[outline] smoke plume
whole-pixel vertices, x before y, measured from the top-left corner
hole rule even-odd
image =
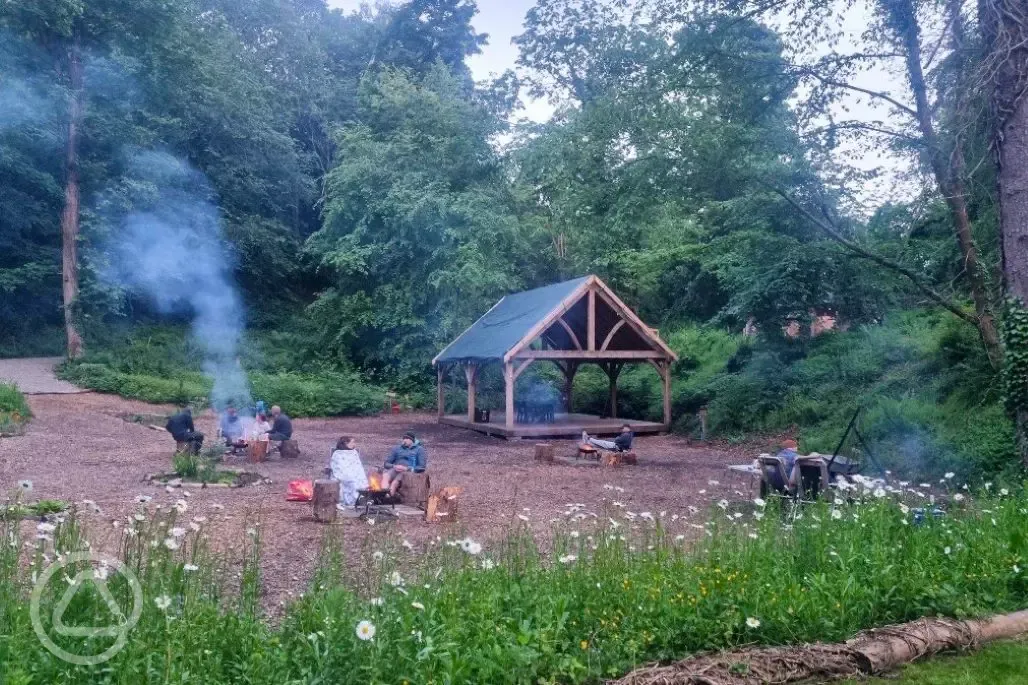
[[[238,360],[244,324],[243,305],[232,276],[231,262],[224,240],[219,212],[212,201],[213,194],[203,175],[172,155],[156,152],[137,152],[132,155],[128,169],[135,189],[144,189],[145,203],[134,202],[135,208],[118,221],[105,251],[112,263],[105,273],[109,279],[132,291],[146,295],[162,313],[169,314],[186,310],[192,314],[192,335],[203,352],[203,371],[213,379],[211,402],[219,410],[231,402],[242,408],[250,407],[250,395],[246,376]]]

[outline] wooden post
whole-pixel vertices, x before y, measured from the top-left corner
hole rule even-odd
[[[445,373],[443,365],[439,364],[437,368],[437,418],[442,419],[445,413],[445,402],[444,381]]]
[[[509,430],[513,430],[515,423],[515,419],[514,394],[516,381],[515,376],[514,366],[512,362],[506,362],[504,366],[505,394],[505,427]]]
[[[574,378],[577,372],[578,366],[578,362],[567,360],[565,366],[561,368],[565,376],[565,387],[566,409],[567,414],[571,414],[573,405],[573,386]]]
[[[469,422],[474,423],[475,418],[476,392],[478,366],[470,363],[465,367],[465,371],[467,382],[467,418]]]
[[[610,418],[617,418],[617,380],[623,367],[619,362],[609,362],[603,365],[604,370],[608,376],[609,382],[609,414]]]
[[[591,351],[596,350],[596,293],[594,289],[590,289],[588,295],[587,334],[587,349]]]
[[[661,363],[663,382],[663,417],[665,426],[670,430],[671,422],[671,382],[670,363],[666,361]]]

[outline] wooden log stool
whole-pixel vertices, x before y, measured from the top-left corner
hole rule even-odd
[[[599,460],[599,451],[592,445],[585,443],[580,443],[578,446],[577,458],[582,459],[588,459]]]
[[[623,454],[619,452],[609,451],[603,451],[600,457],[600,462],[603,467],[620,467],[622,463]]]
[[[248,461],[252,463],[260,463],[267,460],[269,448],[269,441],[252,440],[247,443],[246,449]]]
[[[638,459],[636,453],[633,451],[629,451],[621,453],[621,460],[622,464],[627,465],[638,465]]]
[[[330,523],[335,521],[337,516],[337,506],[340,494],[340,481],[323,479],[314,481],[313,513],[315,521]]]
[[[426,507],[430,494],[430,478],[428,472],[408,472],[403,474],[402,481],[398,492],[402,504],[423,509]]]
[[[553,445],[549,443],[540,443],[535,445],[534,450],[534,460],[542,462],[553,463],[555,458]]]
[[[297,459],[300,455],[300,449],[297,441],[290,439],[281,442],[279,450],[281,457],[287,459]]]

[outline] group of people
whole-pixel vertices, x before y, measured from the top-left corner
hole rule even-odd
[[[237,409],[230,404],[222,414],[219,423],[219,432],[227,447],[233,448],[242,446],[251,441],[274,441],[279,442],[292,439],[293,429],[291,420],[277,405],[271,407],[270,414],[271,422],[268,421],[269,415],[265,412],[264,402],[257,402],[255,420],[248,422],[240,418]]]
[[[340,506],[351,507],[356,504],[360,490],[367,490],[370,486],[369,480],[354,438],[349,436],[340,437],[331,456],[330,467],[332,478],[340,482]],[[396,495],[406,474],[424,472],[427,467],[427,451],[413,432],[407,432],[402,437],[400,444],[394,447],[385,461],[381,471],[381,488],[388,489],[392,497]]]
[[[228,448],[244,446],[250,441],[283,441],[292,439],[293,429],[291,419],[277,405],[271,407],[270,414],[266,412],[264,402],[257,402],[254,420],[246,421],[240,417],[237,408],[230,404],[222,413],[219,419],[219,433]],[[187,406],[169,418],[165,428],[178,443],[186,443],[194,453],[199,451],[203,444],[205,436],[195,428],[191,408]]]

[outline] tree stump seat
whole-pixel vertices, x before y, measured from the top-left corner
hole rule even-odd
[[[340,494],[340,482],[328,479],[315,480],[314,486],[313,505],[313,513],[315,521],[330,523],[335,521],[337,516],[337,506]]]
[[[418,508],[424,509],[427,503],[430,493],[430,477],[427,471],[423,472],[410,472],[404,473],[403,478],[398,493],[402,504]]]
[[[540,443],[535,445],[534,450],[534,457],[535,461],[550,463],[553,463],[555,458],[554,447],[551,443]]]
[[[622,464],[627,465],[638,465],[638,459],[637,454],[633,451],[630,450],[625,452],[621,453],[621,460]]]
[[[280,442],[279,451],[281,457],[285,459],[294,459],[299,458],[300,454],[299,443],[295,440],[289,439]]]

